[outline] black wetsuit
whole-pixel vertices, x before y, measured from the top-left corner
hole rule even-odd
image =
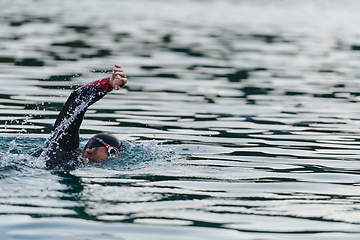
[[[86,111],[88,107],[99,100],[112,90],[108,77],[103,79],[92,82],[84,86],[79,88],[72,92],[58,116],[56,120],[52,134],[43,147],[31,154],[31,155],[36,157],[43,156],[46,160],[46,169],[53,169],[57,167],[66,167],[70,165],[78,165],[85,160],[82,156],[82,151],[79,147],[79,129],[83,120]]]

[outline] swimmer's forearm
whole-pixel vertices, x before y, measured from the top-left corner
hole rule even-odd
[[[85,85],[84,89],[92,85],[97,85],[99,86],[107,93],[113,90],[113,89],[117,90],[123,87],[124,87],[127,82],[127,76],[121,68],[121,66],[116,64],[115,65],[112,75],[109,77],[98,80],[97,80],[86,85]]]
[[[86,85],[85,85],[84,89],[88,88],[89,86],[96,85],[100,86],[106,93],[112,91],[113,89],[113,88],[110,84],[110,77],[108,77],[98,80],[92,82]]]

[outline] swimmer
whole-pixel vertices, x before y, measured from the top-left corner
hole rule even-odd
[[[59,167],[64,167],[81,165],[82,162],[96,162],[100,160],[109,158],[111,156],[120,156],[119,153],[127,148],[117,138],[112,135],[104,133],[97,134],[88,141],[83,152],[79,147],[79,130],[86,111],[88,107],[98,101],[108,93],[115,89],[118,90],[127,84],[127,76],[121,68],[121,66],[116,64],[110,77],[105,78],[92,82],[73,91],[64,105],[55,122],[51,136],[46,142],[44,146],[30,155],[37,157],[44,157],[46,160],[46,169],[53,169]]]

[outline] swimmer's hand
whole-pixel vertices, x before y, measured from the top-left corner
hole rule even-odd
[[[121,68],[121,66],[117,64],[115,64],[115,66],[113,70],[113,72],[110,78],[109,82],[112,87],[116,90],[118,90],[123,87],[124,87],[127,82],[127,76]]]

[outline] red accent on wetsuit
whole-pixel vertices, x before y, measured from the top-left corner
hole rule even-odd
[[[84,88],[86,88],[92,85],[97,85],[101,87],[105,92],[109,92],[113,90],[113,88],[110,84],[110,77],[106,77],[108,78],[102,78],[104,79],[97,80],[86,85],[85,86]]]

